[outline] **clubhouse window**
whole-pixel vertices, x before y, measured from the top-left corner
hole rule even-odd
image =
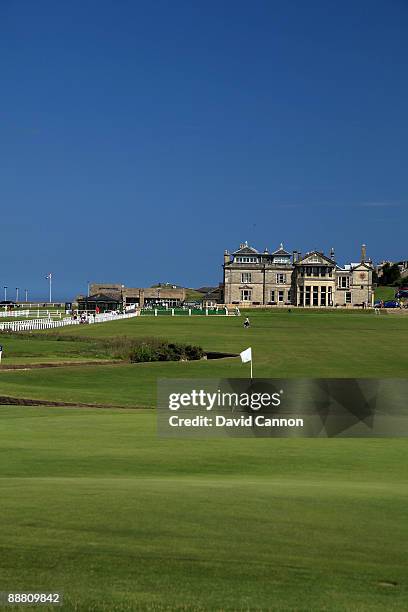
[[[318,306],[318,291],[319,287],[318,286],[314,286],[313,289],[313,306]]]
[[[244,289],[242,290],[241,291],[241,301],[251,301],[252,299],[252,290],[248,289]]]
[[[286,283],[286,274],[281,273],[277,273],[279,274],[276,274],[276,280],[277,284],[282,284]]]
[[[300,288],[299,286],[299,298],[298,305],[301,306],[303,305],[304,293],[304,289],[302,285]]]
[[[252,275],[250,272],[246,272],[241,274],[241,282],[244,283],[251,283],[252,281]]]
[[[351,304],[352,302],[352,295],[350,291],[346,292],[345,293],[345,303],[347,304]]]
[[[284,292],[283,290],[279,290],[278,293],[278,302],[280,302],[280,303],[284,301]]]
[[[332,306],[333,305],[332,296],[332,288],[330,285],[328,288],[328,297],[327,304],[328,306]]]
[[[236,257],[235,260],[238,263],[255,263],[259,260],[255,257]]]
[[[310,286],[306,286],[305,291],[305,304],[306,306],[310,306],[311,304],[311,288]]]
[[[270,300],[271,302],[275,302],[275,290],[271,290],[270,295]]]
[[[290,303],[291,299],[291,289],[288,290],[288,294],[287,298]]]
[[[349,277],[347,276],[339,276],[338,281],[338,288],[343,289],[348,289],[349,287]]]
[[[321,298],[320,302],[322,306],[326,306],[327,305],[326,294],[326,288],[327,287],[323,286],[321,288]]]

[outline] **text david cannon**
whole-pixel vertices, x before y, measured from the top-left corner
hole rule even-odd
[[[255,416],[251,415],[232,418],[225,417],[220,415],[215,416],[214,418],[200,415],[190,418],[181,417],[174,415],[169,418],[169,423],[171,427],[203,428],[212,427],[252,427],[256,426],[261,427],[304,427],[304,420],[301,418],[269,418],[262,415]]]

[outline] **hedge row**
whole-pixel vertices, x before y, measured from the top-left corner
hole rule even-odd
[[[143,342],[133,347],[129,354],[129,359],[131,363],[143,362],[166,361],[178,361],[199,360],[204,356],[204,352],[202,348],[198,346],[178,343],[170,343],[165,341]]]

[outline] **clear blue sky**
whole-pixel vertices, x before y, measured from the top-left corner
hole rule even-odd
[[[29,288],[31,296],[47,296],[46,273],[54,272],[55,296],[68,297],[86,289],[86,280],[123,282],[132,286],[145,286],[161,280],[196,286],[220,282],[223,251],[246,240],[260,249],[274,249],[282,240],[288,250],[335,249],[339,263],[356,259],[364,241],[373,260],[408,258],[407,118],[408,8],[407,0],[277,0],[204,0],[106,1],[4,0],[0,1],[0,162],[1,242],[0,286]]]

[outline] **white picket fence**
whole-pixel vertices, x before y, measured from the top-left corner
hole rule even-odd
[[[80,319],[65,318],[60,320],[44,319],[34,319],[17,321],[13,321],[0,323],[0,331],[28,331],[50,329],[73,325],[77,325],[81,323]],[[107,322],[131,318],[137,316],[136,313],[127,313],[123,314],[109,313],[101,313],[89,317],[87,322],[90,324]]]

